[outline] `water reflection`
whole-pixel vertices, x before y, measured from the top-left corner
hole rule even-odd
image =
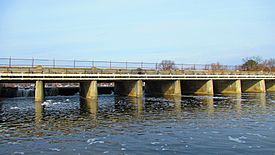
[[[181,105],[182,101],[182,97],[180,96],[164,96],[164,98],[174,103],[174,110],[172,111],[174,111],[176,115],[180,116],[180,115],[182,111],[182,103]]]
[[[213,115],[213,114],[215,110],[214,104],[214,100],[213,96],[206,96],[201,100],[206,106],[207,113],[209,116]]]
[[[149,154],[168,154],[173,151],[177,154],[181,154],[185,152],[196,154],[202,154],[215,148],[215,151],[220,152],[228,151],[224,154],[243,152],[250,152],[269,154],[273,148],[274,130],[274,95],[269,94],[267,100],[265,94],[237,94],[235,95],[201,96],[165,97],[155,97],[137,98],[113,96],[100,96],[98,100],[79,100],[79,96],[69,97],[57,97],[47,101],[43,108],[40,102],[33,102],[33,98],[21,99],[14,100],[8,99],[0,103],[2,107],[0,126],[1,133],[0,138],[0,154],[16,154],[13,152],[23,152],[26,154],[39,154],[40,151],[46,154],[52,154],[56,153],[65,154],[103,154],[107,152],[110,154],[138,154],[141,148]],[[213,154],[213,152],[207,152],[207,154]],[[35,153],[33,150],[39,150]]]
[[[35,101],[35,123],[38,128],[42,120],[43,116],[43,107],[42,102],[37,101],[36,103]]]
[[[236,111],[239,116],[241,115],[242,109],[242,95],[240,94],[235,94],[233,97],[235,102],[234,106]]]
[[[266,111],[266,93],[258,93],[254,95],[256,96],[255,97],[258,102],[259,106],[259,107],[263,113],[264,112]]]
[[[134,113],[133,115],[138,118],[140,118],[142,116],[144,107],[144,99],[141,97],[137,97],[139,98],[131,98],[129,99],[130,103],[134,104],[133,105],[132,107],[134,112]]]
[[[80,108],[81,112],[89,112],[91,114],[92,118],[96,119],[97,118],[98,108],[98,99],[85,99],[81,98],[80,101]]]

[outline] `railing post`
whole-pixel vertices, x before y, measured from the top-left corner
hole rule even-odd
[[[141,62],[141,69],[143,69],[143,62]]]
[[[157,71],[158,67],[158,63],[156,63],[155,68]]]
[[[126,71],[128,68],[127,64],[128,65],[126,60]]]
[[[111,61],[110,59],[110,66],[109,66],[111,70],[112,66]]]
[[[34,67],[34,58],[32,58],[32,67]]]
[[[10,56],[9,61],[9,67],[11,67],[11,63],[13,62],[11,62],[12,60]]]
[[[95,67],[94,63],[94,60],[92,60],[92,65],[93,69]]]
[[[75,69],[76,60],[75,62],[75,58],[73,64],[73,65]]]
[[[53,68],[55,68],[55,59],[53,59]]]

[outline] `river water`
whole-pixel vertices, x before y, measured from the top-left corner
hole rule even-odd
[[[79,96],[65,96],[47,97],[45,102],[41,103],[35,103],[33,97],[4,98],[0,100],[0,154],[6,155],[13,154],[67,154],[72,155],[97,154],[196,154],[275,154],[275,94],[241,94],[243,95],[213,96],[183,96],[180,98],[146,97],[140,99],[125,97],[120,97],[113,95],[99,95],[97,107],[97,101],[90,101],[86,104],[79,100]]]

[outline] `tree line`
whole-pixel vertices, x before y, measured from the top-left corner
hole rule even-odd
[[[203,66],[204,68],[202,69],[207,70],[229,70],[248,71],[275,71],[275,58],[263,59],[261,57],[257,56],[252,56],[254,57],[247,57],[242,59],[243,63],[240,65],[232,66],[224,65],[218,62],[217,63],[207,64]],[[171,60],[163,60],[159,63],[158,64],[157,69],[162,70],[174,70],[181,69],[179,65],[178,67],[175,62]],[[194,64],[194,68],[188,68],[191,69],[196,69]],[[181,68],[184,69],[186,68]]]

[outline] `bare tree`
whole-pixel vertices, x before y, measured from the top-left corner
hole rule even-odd
[[[266,62],[265,65],[269,67],[275,67],[275,58],[271,58],[267,60],[264,61]]]
[[[210,65],[212,70],[222,70],[226,69],[226,67],[218,62],[217,63],[213,63]]]
[[[275,70],[275,58],[269,58],[271,59],[267,59],[262,62],[262,66],[263,65],[265,69],[263,70],[271,71]]]
[[[158,65],[158,69],[163,70],[172,70],[176,69],[175,62],[170,60],[162,60]]]

